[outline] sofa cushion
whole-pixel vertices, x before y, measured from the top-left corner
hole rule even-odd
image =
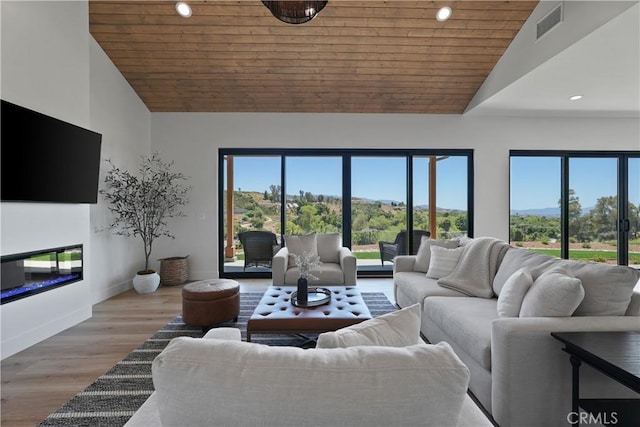
[[[451,298],[447,297],[430,297],[424,300],[424,307],[422,315],[423,321],[432,322],[448,335],[450,339],[463,349],[479,364],[487,370],[491,370],[491,343],[492,321],[498,318],[497,309],[497,300],[472,297]]]
[[[531,274],[527,267],[523,267],[511,275],[504,285],[498,298],[497,307],[498,315],[501,317],[519,317],[523,300],[527,292],[533,283],[533,279]]]
[[[394,282],[396,303],[401,307],[405,307],[418,302],[422,305],[426,297],[435,296],[449,296],[458,297],[467,295],[452,289],[444,288],[438,285],[436,279],[427,278],[424,273],[418,272],[398,272],[394,274],[393,280]]]
[[[559,261],[557,258],[537,253],[527,249],[512,247],[509,248],[504,256],[493,281],[493,290],[496,295],[500,294],[502,288],[511,275],[523,267],[527,267],[535,280],[542,272],[554,265]]]
[[[318,256],[317,241],[317,237],[315,233],[303,235],[291,235],[285,236],[285,242],[289,252],[289,266],[293,267],[297,265],[294,255],[302,256],[304,252],[310,253],[313,256]]]
[[[456,425],[465,398],[470,372],[445,342],[437,345],[420,344],[408,347],[359,346],[350,348],[305,350],[293,347],[268,346],[251,343],[181,337],[173,340],[153,362],[152,372],[162,424],[172,426],[268,425],[273,426],[364,425],[431,426]]]
[[[585,293],[580,280],[574,276],[568,268],[564,267],[556,267],[540,275],[533,283],[530,289],[524,297],[520,313],[520,317],[567,317],[572,315],[584,297]]]
[[[419,303],[403,309],[388,313],[372,319],[332,332],[323,333],[319,335],[316,348],[330,348],[349,347],[361,345],[372,345],[396,347],[403,347],[417,344],[421,342],[420,335],[420,320],[421,308]]]
[[[314,269],[310,272],[320,280],[308,280],[308,286],[331,285],[337,285],[344,284],[344,273],[339,264],[331,263],[321,263],[317,269]],[[285,284],[291,284],[289,285],[297,284],[297,281],[300,276],[299,267],[296,266],[288,269],[285,273]]]
[[[451,249],[458,247],[458,240],[455,239],[451,240],[436,240],[426,236],[422,236],[420,245],[417,252],[414,267],[414,271],[419,271],[425,273],[428,271],[430,265],[431,251],[431,246],[436,246]]]
[[[568,266],[573,274],[581,280],[585,294],[584,298],[574,313],[573,316],[623,316],[630,304],[633,290],[640,279],[640,270],[625,266],[608,265],[600,263],[571,262]]]
[[[340,263],[341,235],[338,233],[332,233],[330,234],[319,234],[316,236],[317,242],[317,249],[319,258],[322,263]]]
[[[449,249],[437,246],[433,246],[431,249],[430,265],[426,274],[428,278],[439,279],[450,274],[456,267],[464,249],[462,247],[453,249]]]

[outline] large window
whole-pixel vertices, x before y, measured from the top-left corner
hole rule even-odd
[[[338,157],[296,156],[287,156],[285,164],[286,214],[286,234],[304,234],[314,232],[321,234],[342,232],[342,200],[340,196],[342,188],[342,159]]]
[[[576,260],[638,266],[640,262],[640,245],[638,217],[638,207],[640,203],[640,181],[639,174],[640,154],[623,152],[555,152],[511,151],[510,204],[510,239],[512,244],[557,257]]]
[[[627,213],[628,223],[623,225],[624,228],[629,230],[628,237],[626,244],[627,250],[629,254],[629,265],[640,269],[640,157],[630,158],[628,160],[628,194]]]
[[[515,245],[540,250],[552,250],[551,255],[560,256],[560,244],[561,228],[560,224],[561,174],[561,158],[553,156],[542,157],[528,156],[511,156],[510,212],[510,242]]]
[[[280,181],[281,160],[280,156],[230,156],[224,158],[223,166],[222,187],[220,204],[222,208],[221,225],[224,249],[222,251],[226,266],[239,265],[243,271],[245,258],[244,249],[238,240],[238,233],[245,231],[270,231],[277,235],[282,232],[281,217],[282,188]],[[265,269],[262,264],[248,269]]]
[[[384,264],[381,260],[379,249],[379,241],[394,242],[396,235],[401,231],[407,229],[406,170],[406,157],[371,157],[353,156],[351,162],[351,248],[358,258],[358,269],[362,271],[381,268]],[[392,268],[389,264],[386,268]]]
[[[472,166],[472,150],[385,150],[221,149],[219,159],[219,219],[221,276],[226,277],[268,277],[271,267],[267,264],[245,267],[243,250],[238,234],[247,231],[266,231],[275,233],[278,245],[290,234],[319,233],[341,233],[343,245],[350,247],[356,256],[359,274],[391,274],[393,261],[383,261],[379,250],[380,242],[394,242],[399,234],[419,230],[429,231],[439,239],[472,234]],[[410,236],[401,252],[412,252],[410,245],[414,239]]]
[[[413,228],[430,232],[433,238],[449,239],[468,235],[469,227],[467,211],[469,172],[467,166],[467,158],[463,156],[451,156],[413,156]]]

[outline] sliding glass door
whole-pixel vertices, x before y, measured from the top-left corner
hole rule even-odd
[[[342,200],[341,196],[342,186],[342,161],[341,157],[299,156],[285,156],[285,179],[286,203],[285,218],[286,224],[285,233],[289,235],[296,234],[305,234],[313,232],[320,234],[342,233]]]
[[[413,212],[412,221],[414,230],[421,230],[428,231],[432,238],[447,239],[469,235],[468,208],[469,188],[468,190],[469,174],[466,156],[433,156],[413,156],[413,181],[412,198]]]
[[[623,244],[624,246],[626,242],[626,248],[628,255],[628,265],[640,269],[640,157],[630,157],[628,160],[627,171],[628,169],[628,200],[626,206],[626,212],[627,222],[622,224],[624,230],[628,230],[628,237]]]
[[[222,250],[223,260],[221,272],[254,271],[270,271],[268,265],[249,266],[245,268],[245,252],[239,238],[239,233],[247,231],[269,231],[279,236],[282,230],[281,215],[282,187],[280,183],[281,156],[242,156],[228,155],[223,157],[221,202],[222,214],[219,219],[223,246]]]
[[[527,247],[535,251],[562,258],[584,261],[638,266],[640,262],[640,245],[638,217],[638,206],[640,202],[640,158],[638,153],[616,152],[568,152],[512,151],[511,156],[511,194],[510,239],[512,244]]]
[[[618,258],[617,236],[618,232],[618,159],[597,157],[579,158],[569,158],[568,206],[569,238],[569,259],[616,263]]]
[[[246,256],[240,237],[248,231],[272,232],[280,246],[287,235],[313,233],[341,233],[344,246],[350,247],[356,257],[359,274],[391,274],[394,254],[415,253],[421,237],[412,232],[430,232],[437,238],[449,238],[472,234],[472,193],[473,159],[471,150],[445,150],[437,151],[415,150],[255,149],[221,149],[219,159],[219,199],[220,273],[222,277],[269,277],[272,268],[267,262],[257,266],[245,265]],[[392,249],[385,259],[380,250],[386,243]],[[400,247],[393,248],[396,241],[402,241]],[[407,239],[398,239],[399,235],[406,235]]]
[[[378,157],[353,156],[351,162],[351,248],[358,259],[357,266],[360,271],[364,270],[373,271],[381,269],[390,270],[392,266],[391,261],[384,262],[380,255],[380,242],[388,242],[393,243],[399,232],[407,229],[407,202],[406,198],[407,174],[407,157],[394,157],[390,156]]]

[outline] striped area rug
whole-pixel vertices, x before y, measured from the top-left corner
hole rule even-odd
[[[39,424],[39,426],[91,427],[124,425],[154,390],[151,375],[151,364],[154,359],[168,344],[171,339],[181,336],[203,337],[202,328],[186,325],[182,321],[181,316],[177,316],[160,330],[107,372]],[[264,293],[242,293],[240,313],[237,323],[227,322],[219,326],[238,327],[242,333],[242,339],[246,340],[246,323]],[[257,335],[252,335],[252,342],[271,345],[310,346],[304,338],[292,335]],[[373,317],[396,310],[383,293],[361,293]]]

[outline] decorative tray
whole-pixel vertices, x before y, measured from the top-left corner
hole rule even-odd
[[[300,303],[297,298],[298,292],[294,291],[291,295],[291,302],[294,306],[299,307],[306,308],[315,307],[327,304],[331,301],[331,292],[329,289],[316,287],[308,287],[308,296],[306,304]]]

